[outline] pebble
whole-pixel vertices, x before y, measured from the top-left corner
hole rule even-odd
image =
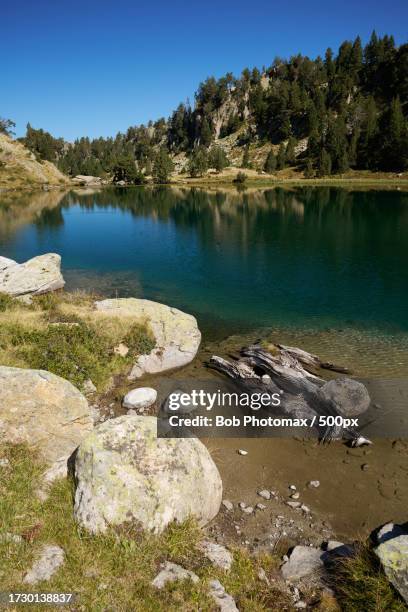
[[[5,467],[9,466],[10,463],[8,459],[6,458],[1,458],[0,461],[0,467]]]
[[[290,494],[291,499],[297,500],[298,498],[299,500],[300,494],[299,492],[294,492],[291,496]]]
[[[267,490],[260,490],[262,491],[258,491],[258,495],[267,500],[270,500],[271,496],[271,492]]]
[[[248,506],[242,509],[246,514],[250,514],[253,513],[254,509],[252,508],[254,507]]]
[[[244,502],[239,502],[239,504],[238,504],[240,509],[242,509],[246,508],[246,503]]]
[[[266,509],[266,505],[265,505],[261,503],[257,503],[256,506],[256,508],[260,510],[264,510]]]
[[[225,507],[227,511],[232,511],[233,509],[233,503],[231,501],[227,500],[223,500],[222,503],[224,507]]]
[[[310,508],[304,504],[303,503],[300,507],[302,511],[306,513],[310,513]]]
[[[291,484],[290,486],[289,484],[289,489],[293,491],[296,491],[297,487],[295,485]]]
[[[248,451],[241,449],[239,449],[238,452],[238,454],[244,456],[248,454]]]
[[[366,464],[362,464],[361,467],[362,471],[367,471],[369,468],[369,464],[365,463]]]
[[[318,488],[320,485],[320,481],[318,480],[311,480],[308,484],[309,487],[312,488]]]
[[[301,503],[296,501],[287,501],[286,504],[287,505],[292,508],[299,508],[301,505]]]
[[[306,609],[307,605],[305,601],[300,600],[294,604],[294,607],[298,609]]]

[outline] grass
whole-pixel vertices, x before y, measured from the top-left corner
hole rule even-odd
[[[90,379],[100,391],[107,388],[113,375],[128,372],[138,355],[148,353],[154,348],[155,342],[147,322],[111,317],[94,310],[93,303],[95,296],[82,293],[71,294],[62,292],[37,297],[31,306],[25,305],[4,295],[0,295],[0,363],[4,365],[48,370],[68,380],[78,387],[82,387],[85,381]],[[125,358],[115,354],[114,349],[122,341],[130,349]]]
[[[73,518],[73,483],[66,479],[54,483],[48,499],[42,504],[35,494],[43,468],[35,456],[23,446],[0,446],[0,458],[9,460],[8,466],[0,467],[0,591],[65,592],[77,592],[77,599],[72,610],[131,610],[147,612],[206,611],[215,610],[214,603],[207,593],[209,580],[218,579],[235,599],[241,612],[259,612],[267,610],[291,610],[290,600],[277,580],[277,561],[269,555],[251,559],[244,551],[234,550],[234,563],[228,574],[212,566],[195,547],[204,534],[191,519],[182,524],[172,524],[159,536],[134,532],[130,529],[113,530],[101,536],[91,536],[77,526]],[[51,579],[30,589],[22,583],[23,576],[33,561],[39,548],[46,543],[61,546],[65,553],[65,563]],[[161,562],[168,560],[177,563],[196,573],[201,578],[198,584],[187,581],[170,584],[160,592],[149,584],[159,571]],[[23,536],[22,543],[6,541],[1,535],[8,533]],[[269,585],[258,576],[262,568],[270,581]]]
[[[382,570],[378,559],[368,544],[361,542],[355,556],[337,563],[335,579],[333,584],[341,609],[351,612],[396,612],[406,611],[407,607],[388,581]]]

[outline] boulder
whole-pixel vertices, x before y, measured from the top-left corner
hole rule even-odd
[[[93,425],[87,400],[71,383],[47,371],[15,368],[0,366],[0,441],[12,443],[24,443],[37,450],[51,472],[54,476],[66,474],[68,459],[84,437],[92,431]]]
[[[79,185],[101,185],[103,181],[101,177],[98,177],[90,175],[76,175],[72,180],[73,183]]]
[[[375,552],[380,561],[384,571],[388,579],[399,593],[406,603],[408,603],[408,533],[386,540],[375,548]]]
[[[355,380],[348,378],[337,378],[326,383],[321,387],[320,392],[325,400],[332,400],[340,414],[345,417],[354,417],[363,413],[368,409],[371,400],[368,392],[365,386],[361,383]]]
[[[61,257],[56,254],[51,253],[35,257],[22,264],[16,264],[15,262],[0,270],[0,293],[5,293],[12,296],[36,295],[56,290],[62,288],[65,283],[60,269]]]
[[[117,299],[109,299],[96,302],[96,308],[117,317],[126,317],[141,322],[148,322],[156,340],[156,347],[147,355],[139,356],[133,367],[129,377],[130,381],[136,379],[147,373],[152,374],[168,370],[186,365],[194,359],[201,341],[201,335],[194,317],[179,310],[162,304],[147,300],[134,298],[121,298]]]
[[[154,404],[157,398],[157,392],[155,389],[148,387],[141,387],[132,390],[126,394],[123,400],[123,407],[130,409],[143,409],[149,407]]]
[[[311,574],[319,573],[323,568],[323,560],[322,558],[324,554],[321,550],[311,547],[305,546],[295,546],[290,555],[289,560],[284,563],[281,569],[284,580],[298,580]]]
[[[109,525],[119,525],[130,522],[143,529],[159,533],[173,520],[181,522],[191,516],[195,517],[200,525],[204,525],[218,513],[222,497],[222,482],[218,471],[206,447],[197,438],[173,439],[157,438],[157,418],[148,416],[126,415],[105,422],[97,427],[81,444],[76,455],[75,472],[77,485],[75,497],[74,515],[78,523],[93,533],[104,532]]]

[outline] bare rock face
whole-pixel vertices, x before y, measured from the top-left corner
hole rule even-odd
[[[126,415],[103,423],[95,428],[92,434],[83,441],[77,452],[75,470],[77,485],[74,512],[77,522],[93,533],[104,532],[108,526],[132,522],[146,530],[159,533],[173,520],[181,522],[192,515],[203,526],[218,513],[222,497],[222,482],[218,471],[206,447],[198,439],[167,439],[157,438],[157,421],[156,417]]]
[[[1,258],[0,265],[0,293],[5,293],[12,296],[19,296],[36,295],[56,290],[62,288],[65,283],[60,269],[61,261],[61,257],[56,254],[51,253],[35,257],[22,264],[18,264],[9,259],[10,264],[4,266],[6,258]]]
[[[92,431],[93,423],[90,413],[87,400],[71,383],[47,371],[15,368],[0,366],[0,442],[25,443],[32,448],[37,449],[49,468],[50,475],[55,476],[66,475],[68,459],[84,437]]]
[[[156,340],[156,347],[147,355],[143,355],[138,358],[128,379],[134,380],[146,373],[151,374],[161,372],[186,365],[194,359],[201,341],[201,335],[194,317],[179,310],[162,304],[147,300],[134,298],[120,298],[118,299],[109,299],[96,302],[96,308],[117,317],[128,317],[140,322],[147,322],[152,330]]]
[[[348,378],[340,378],[331,380],[323,385],[320,390],[321,393],[326,400],[332,400],[340,414],[346,417],[350,417],[357,416],[363,413],[368,409],[371,400],[368,392],[365,386],[361,383],[355,380]]]

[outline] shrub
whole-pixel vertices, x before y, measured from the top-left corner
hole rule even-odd
[[[242,184],[246,182],[247,178],[247,177],[246,173],[242,172],[238,172],[234,180],[234,183]]]

